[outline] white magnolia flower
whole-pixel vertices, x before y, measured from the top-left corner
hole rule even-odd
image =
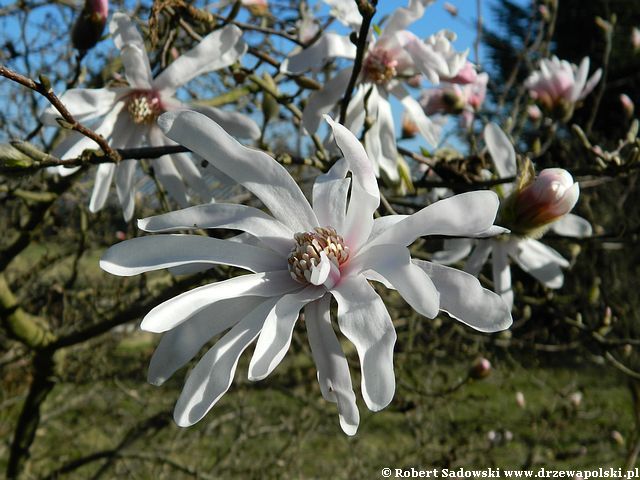
[[[487,260],[491,256],[494,291],[500,294],[508,305],[512,308],[514,299],[511,281],[510,258],[522,269],[548,288],[557,289],[562,287],[564,280],[562,269],[569,267],[569,262],[555,250],[536,239],[549,229],[560,235],[579,238],[592,235],[592,227],[588,221],[569,212],[578,200],[579,188],[569,173],[561,169],[547,169],[542,171],[536,180],[519,192],[512,193],[514,185],[509,183],[501,185],[503,195],[499,223],[511,229],[511,233],[491,238],[474,240],[468,239],[453,239],[445,240],[444,250],[434,255],[434,261],[446,264],[455,263],[469,256],[463,269],[476,277]],[[500,178],[515,177],[517,172],[516,155],[511,142],[496,124],[488,124],[484,132],[486,144]]]
[[[372,218],[380,200],[375,174],[362,146],[348,129],[328,119],[344,158],[315,180],[312,208],[288,172],[268,154],[242,146],[214,122],[197,112],[171,112],[160,117],[159,122],[167,136],[209,160],[213,165],[256,195],[272,215],[248,206],[218,203],[197,206],[141,220],[138,226],[148,232],[168,232],[189,229],[226,228],[243,231],[252,240],[244,242],[194,235],[151,235],[113,245],[102,258],[100,267],[113,274],[127,276],[165,268],[190,268],[226,264],[254,272],[193,289],[155,307],[142,321],[144,331],[166,332],[151,361],[148,381],[159,385],[196,355],[208,340],[230,328],[191,370],[174,411],[177,424],[188,427],[201,419],[230,387],[240,354],[257,338],[257,342],[249,367],[249,380],[263,379],[277,367],[289,347],[295,324],[302,309],[323,397],[337,404],[342,429],[351,436],[357,431],[359,415],[346,360],[332,326],[329,309],[332,296],[338,303],[338,324],[342,333],[355,345],[361,364],[363,398],[373,412],[388,406],[395,392],[393,350],[397,334],[384,304],[367,280],[375,280],[397,290],[416,311],[432,319],[441,310],[478,330],[491,332],[507,328],[512,322],[508,308],[497,295],[481,287],[476,278],[460,271],[411,258],[407,246],[423,234],[474,235],[491,230],[499,203],[494,192],[472,192],[435,203],[414,214]]]
[[[331,7],[330,15],[337,19],[342,24],[354,30],[358,30],[362,22],[362,17],[355,1],[333,0],[322,0]]]
[[[98,89],[71,89],[61,96],[61,100],[78,121],[85,123],[108,140],[112,148],[133,148],[141,146],[161,146],[170,144],[156,124],[157,116],[166,111],[188,108],[197,110],[216,120],[232,133],[240,137],[259,138],[260,130],[253,120],[236,112],[229,112],[210,107],[184,104],[174,96],[177,89],[199,75],[231,65],[245,53],[247,47],[241,38],[241,30],[234,26],[227,26],[208,35],[195,47],[178,58],[154,79],[142,37],[127,15],[115,13],[109,26],[115,45],[120,51],[126,79],[130,86]],[[198,169],[188,154],[181,153],[163,156],[153,161],[155,174],[174,199],[184,208],[189,204],[184,182],[206,201],[211,200],[211,195]],[[104,206],[114,176],[118,196],[126,220],[132,219],[134,208],[134,177],[136,160],[124,160],[118,164],[106,163],[99,165],[89,208],[94,213]],[[99,148],[90,138],[73,133],[56,148],[54,155],[64,159],[77,157],[85,149]],[[49,106],[41,116],[43,123],[57,126],[58,111]],[[63,175],[73,173],[77,169],[57,168],[57,172]]]
[[[575,104],[586,97],[594,88],[602,76],[602,70],[599,69],[588,79],[590,61],[588,57],[583,58],[579,67],[564,60],[559,60],[555,55],[550,59],[542,59],[538,70],[533,72],[525,81],[525,85],[529,90],[530,95],[544,110],[565,120],[571,117]]]
[[[455,52],[450,42],[456,38],[452,32],[441,31],[423,41],[405,28],[422,17],[425,9],[433,0],[410,0],[408,7],[397,9],[387,21],[379,37],[375,39],[372,34],[363,63],[357,86],[348,108],[345,124],[351,131],[358,131],[363,127],[366,115],[375,120],[364,136],[365,147],[378,176],[380,167],[391,180],[398,180],[395,129],[389,95],[395,96],[416,124],[421,135],[432,145],[437,145],[440,128],[426,116],[417,100],[412,97],[403,84],[420,73],[426,76],[435,84],[441,77],[453,78],[465,64],[467,52],[461,53]],[[356,49],[349,37],[330,32],[325,34],[311,46],[290,57],[282,68],[294,73],[321,68],[328,60],[338,58],[355,59]],[[303,124],[308,131],[315,132],[319,126],[322,115],[333,110],[343,97],[354,67],[350,66],[340,71],[320,89],[311,95],[303,113]]]

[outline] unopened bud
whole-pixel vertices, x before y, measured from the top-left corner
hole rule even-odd
[[[7,144],[0,144],[0,170],[4,173],[18,173],[30,169],[33,165],[33,159],[11,145]]]
[[[72,41],[73,47],[82,52],[86,51],[92,48],[97,44],[101,37],[107,20],[108,12],[108,0],[85,0],[85,4],[72,29]]]
[[[526,400],[523,393],[521,391],[517,391],[515,395],[515,399],[517,406],[523,409],[526,407]]]
[[[624,94],[620,94],[619,99],[622,106],[624,112],[627,118],[632,118],[634,113],[634,103],[628,95]]]
[[[583,395],[582,393],[578,391],[579,392],[573,392],[573,393],[569,395],[569,400],[572,406],[577,409],[581,404],[582,403]]]
[[[443,7],[451,16],[456,17],[458,14],[458,8],[451,4],[447,2],[445,2],[443,6]]]
[[[625,445],[625,440],[623,436],[619,431],[615,430],[611,432],[611,439],[617,444],[621,446]]]
[[[640,28],[636,27],[635,26],[632,30],[631,39],[632,46],[634,50],[634,52],[636,52],[640,51]]]
[[[491,364],[489,360],[483,357],[479,357],[473,363],[469,372],[470,377],[476,379],[482,379],[487,377],[491,372]]]

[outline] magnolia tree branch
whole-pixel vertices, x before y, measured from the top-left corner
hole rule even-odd
[[[46,76],[41,76],[39,82],[20,74],[0,64],[0,75],[6,78],[22,85],[44,96],[61,115],[63,120],[59,122],[62,127],[76,131],[91,139],[99,145],[105,155],[117,162],[120,158],[118,153],[108,145],[106,139],[92,130],[82,124],[75,119],[66,107],[54,93],[49,81]]]

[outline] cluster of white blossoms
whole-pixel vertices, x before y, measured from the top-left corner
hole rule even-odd
[[[116,244],[103,255],[99,266],[114,275],[129,276],[166,268],[175,273],[202,271],[219,264],[244,269],[247,273],[195,288],[154,307],[144,318],[141,329],[164,334],[150,362],[149,382],[159,385],[192,360],[211,339],[221,336],[191,369],[175,408],[175,422],[184,427],[199,421],[230,387],[241,354],[255,341],[248,371],[249,380],[262,380],[277,368],[289,348],[296,322],[303,317],[323,397],[337,405],[342,430],[355,435],[360,420],[347,360],[333,326],[331,303],[336,301],[338,330],[355,346],[360,362],[362,395],[368,408],[376,412],[391,403],[395,390],[393,356],[396,334],[392,319],[371,281],[398,292],[415,311],[430,319],[442,312],[479,331],[496,333],[512,324],[513,292],[511,288],[509,258],[549,288],[561,288],[567,260],[537,239],[549,228],[563,235],[588,236],[592,228],[586,220],[569,213],[578,200],[579,187],[565,170],[545,169],[536,177],[529,163],[518,173],[514,147],[497,125],[486,125],[484,138],[498,176],[509,180],[494,191],[486,190],[448,196],[409,215],[375,216],[381,200],[377,177],[383,172],[392,180],[398,177],[396,134],[389,97],[396,96],[421,135],[434,146],[438,143],[439,128],[428,116],[435,113],[466,114],[468,127],[484,99],[488,78],[451,47],[455,35],[443,30],[423,40],[407,30],[434,0],[410,0],[408,6],[398,8],[386,21],[383,29],[370,32],[355,90],[342,125],[326,114],[339,108],[354,66],[339,71],[307,99],[302,121],[308,132],[316,132],[324,115],[341,156],[327,172],[316,177],[310,203],[286,169],[267,153],[240,144],[234,137],[257,139],[262,133],[253,120],[241,114],[180,102],[175,91],[197,76],[227,67],[240,60],[247,49],[240,28],[230,25],[219,28],[153,78],[142,37],[126,14],[114,14],[109,29],[120,53],[128,86],[70,90],[60,97],[74,116],[105,137],[113,148],[182,145],[192,153],[165,155],[152,161],[156,175],[182,209],[137,221],[140,229],[150,234]],[[552,59],[526,81],[532,97],[551,111],[557,101],[572,107],[597,83],[599,73],[587,82],[588,61],[578,68]],[[304,10],[298,37],[315,43],[291,53],[281,69],[289,73],[316,71],[331,59],[356,57],[356,47],[347,36],[319,31],[309,10]],[[104,206],[113,178],[125,219],[134,217],[135,159],[99,165],[89,209],[95,212]],[[247,189],[269,211],[234,203],[214,203],[193,157],[206,160],[214,170]],[[433,262],[412,258],[409,248],[420,236],[445,236],[445,249],[433,255]],[[337,19],[356,31],[363,19],[354,2],[327,1]],[[96,144],[72,134],[53,152],[62,158],[72,158]],[[476,277],[491,254],[494,292],[483,287]],[[419,103],[404,85],[417,86],[424,75],[434,87]],[[226,229],[243,233],[224,240],[201,234],[203,229]],[[57,114],[50,107],[41,115],[44,123],[56,124]],[[267,1],[246,2],[246,6],[265,14]],[[193,207],[187,186],[205,202]],[[467,258],[465,271],[445,266]],[[355,136],[364,129],[363,143]]]

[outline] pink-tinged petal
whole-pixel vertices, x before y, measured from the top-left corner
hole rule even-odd
[[[246,348],[255,340],[261,329],[267,315],[278,299],[269,299],[264,302],[246,316],[216,343],[200,360],[188,376],[174,411],[174,419],[178,425],[184,427],[192,425],[202,419],[229,388],[232,382],[239,358]]]
[[[409,93],[402,85],[399,84],[393,88],[392,92],[401,102],[410,117],[418,128],[418,130],[423,137],[433,146],[437,146],[439,142],[439,138],[441,133],[441,127],[430,120],[425,114],[419,102],[412,97]]]
[[[530,239],[524,239],[519,242],[511,255],[520,268],[531,275],[548,288],[555,289],[561,288],[564,281],[564,277],[561,268],[565,268],[569,267],[569,262],[553,249],[536,240]]]
[[[380,245],[368,249],[349,261],[348,265],[343,270],[343,275],[357,275],[367,270],[372,270],[378,273],[392,285],[415,311],[429,318],[434,318],[439,312],[439,294],[429,276],[425,274],[423,270],[412,263],[409,251],[406,247],[394,245]]]
[[[443,250],[433,253],[432,258],[433,262],[441,264],[448,265],[458,262],[466,257],[470,254],[473,247],[473,240],[464,238],[456,238],[454,239],[445,239],[443,243]]]
[[[228,25],[207,35],[192,49],[182,54],[153,80],[153,88],[167,93],[171,93],[194,78],[202,74],[218,70],[233,64],[243,56],[248,47],[242,39],[242,32],[236,25]]]
[[[326,174],[320,175],[316,178],[313,188],[313,208],[320,225],[329,225],[334,227],[338,232],[342,232],[347,209],[347,198],[350,185],[350,179],[345,178],[348,168],[346,160],[342,159],[335,163],[332,167]]]
[[[575,75],[575,81],[570,85],[571,89],[569,101],[575,102],[579,99],[587,81],[589,69],[590,62],[589,57],[584,57],[581,62],[579,66]]]
[[[590,237],[593,232],[591,224],[585,219],[574,214],[568,213],[555,222],[551,224],[551,230],[560,235],[577,238],[583,238]]]
[[[331,292],[338,302],[338,321],[341,332],[355,345],[360,360],[362,377],[361,384],[362,394],[368,408],[373,411],[378,411],[386,407],[392,400],[395,390],[395,379],[393,365],[393,350],[396,339],[396,333],[390,317],[381,299],[363,276],[355,276],[344,279]]]
[[[493,241],[492,252],[492,273],[494,285],[494,291],[501,296],[510,310],[513,306],[514,295],[512,287],[510,266],[509,265],[508,252],[511,246],[504,242],[497,241]]]
[[[318,128],[323,115],[329,112],[343,96],[351,75],[352,68],[347,68],[338,72],[325,84],[323,88],[310,95],[303,113],[303,124],[307,131],[312,134],[316,132]]]
[[[148,313],[142,321],[141,328],[149,332],[160,333],[172,329],[190,318],[197,312],[211,304],[221,300],[251,296],[269,297],[281,295],[301,288],[300,284],[292,279],[288,270],[283,270],[263,273],[244,275],[193,289],[170,299],[157,306]],[[268,312],[265,312],[265,319]]]
[[[592,92],[596,85],[598,84],[602,77],[603,72],[602,69],[597,69],[594,73],[589,79],[583,89],[579,96],[578,101],[583,99]]]
[[[368,101],[368,107],[369,113],[375,120],[371,126],[366,132],[364,141],[366,146],[366,153],[376,166],[384,172],[389,180],[393,182],[399,180],[397,155],[398,155],[395,137],[395,129],[391,107],[386,92],[380,90],[375,86],[373,86]],[[379,176],[379,170],[374,169],[374,175]]]
[[[198,169],[190,155],[181,153],[171,155],[173,162],[180,175],[186,183],[200,198],[203,203],[207,203],[212,201],[212,194],[203,178],[201,173]]]
[[[239,299],[233,298],[216,302],[197,312],[183,323],[163,335],[151,359],[148,372],[148,382],[155,385],[161,385],[177,371],[189,362],[211,338],[232,327],[264,301],[263,297],[244,297]]]
[[[356,46],[350,41],[349,37],[330,32],[322,35],[314,44],[307,48],[290,57],[282,69],[295,74],[301,73],[311,69],[315,71],[319,70],[327,61],[337,58],[341,58],[354,59],[356,55]]]
[[[130,276],[180,265],[196,263],[206,263],[228,265],[246,269],[254,272],[276,270],[286,264],[285,258],[263,248],[204,236],[196,235],[169,234],[140,237],[116,244],[107,250],[100,260],[100,265],[102,269],[112,274],[122,276]]]
[[[474,235],[486,231],[493,223],[498,210],[499,202],[497,195],[490,191],[474,191],[453,196],[436,202],[409,216],[368,243],[366,247],[383,244],[397,244],[407,246],[421,236],[432,235],[465,236]]]
[[[348,363],[331,324],[330,309],[331,295],[325,295],[320,299],[305,306],[305,324],[312,353],[318,373],[318,380],[323,397],[329,401],[337,403],[341,428],[349,436],[355,435],[359,424],[359,414],[352,386]]]
[[[352,174],[352,182],[351,195],[345,222],[344,229],[341,233],[348,246],[356,251],[368,238],[373,226],[373,214],[379,205],[380,196],[373,168],[362,145],[351,132],[343,126],[326,116],[327,121],[333,130],[335,140],[343,155]]]
[[[449,67],[444,57],[430,45],[425,44],[422,40],[412,33],[408,31],[400,31],[395,34],[400,44],[410,56],[414,63],[416,70],[423,74],[433,83],[439,83],[440,76],[449,77]]]
[[[484,136],[486,144],[497,171],[499,177],[504,178],[515,177],[517,173],[516,155],[513,146],[506,135],[499,126],[493,123],[488,123],[484,131]],[[511,186],[504,184],[503,188]]]
[[[464,267],[464,271],[472,275],[477,277],[485,264],[491,252],[493,242],[489,240],[483,240],[475,242],[475,247]]]
[[[394,10],[384,27],[383,34],[384,36],[389,35],[404,29],[421,18],[424,14],[425,8],[432,4],[436,0],[409,0],[409,3],[407,7],[399,7]]]
[[[90,212],[94,213],[102,209],[104,206],[108,197],[109,190],[113,179],[116,167],[115,163],[103,163],[98,166],[95,181],[90,200],[89,207]]]
[[[293,245],[293,232],[272,217],[258,209],[244,205],[215,203],[195,206],[139,220],[138,227],[146,232],[168,232],[186,229],[201,229],[222,228],[240,230],[251,234],[258,238],[263,244],[285,256],[289,253]]]
[[[326,289],[313,286],[308,286],[302,291],[285,295],[279,299],[266,318],[249,365],[249,380],[254,381],[264,379],[279,365],[290,345],[294,327],[300,311],[305,305],[314,301],[326,294]]]
[[[238,112],[232,111],[227,111],[213,107],[194,105],[189,105],[189,109],[202,113],[216,122],[231,136],[241,138],[246,138],[254,140],[258,139],[261,134],[260,128],[254,120],[247,116]]]
[[[130,92],[131,88],[118,88],[86,89],[79,88],[66,91],[60,98],[61,101],[77,121],[84,123],[89,122],[99,117],[106,115],[109,111],[113,109],[117,102]],[[54,107],[50,106],[44,110],[40,116],[40,120],[43,124],[51,126],[58,126],[56,119],[61,118],[61,114]]]
[[[167,136],[207,159],[211,164],[255,194],[271,212],[275,218],[296,232],[308,231],[318,225],[315,215],[308,202],[293,179],[285,169],[266,153],[245,147],[230,136],[217,124],[205,116],[196,112],[183,111],[165,113],[159,118],[158,123]]]
[[[463,271],[432,263],[414,259],[413,262],[422,269],[431,279],[440,295],[440,308],[454,318],[479,331],[486,332],[496,332],[509,328],[512,323],[511,309],[500,296],[482,287],[477,278]]]

